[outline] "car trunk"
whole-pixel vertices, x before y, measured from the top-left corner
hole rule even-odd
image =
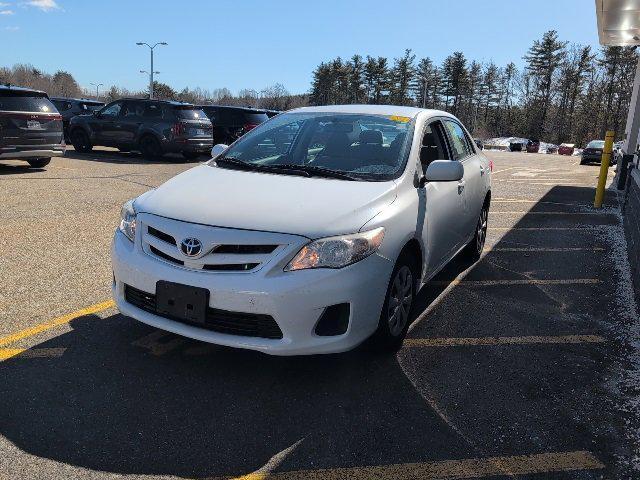
[[[178,121],[174,127],[173,132],[176,138],[192,139],[193,138],[212,139],[213,133],[213,128],[211,122],[203,111],[192,107],[176,107],[175,112]]]
[[[2,92],[0,96],[0,147],[23,146],[30,146],[37,147],[47,145],[53,145],[62,143],[62,117],[48,99],[35,93],[26,94],[22,92]]]

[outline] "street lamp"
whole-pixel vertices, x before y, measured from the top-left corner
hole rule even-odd
[[[96,100],[99,100],[99,87],[105,85],[101,83],[97,84],[93,83],[90,83],[91,86],[95,86],[96,88]]]
[[[149,98],[152,99],[153,97],[153,77],[154,73],[154,50],[159,44],[164,46],[169,45],[165,42],[158,42],[152,46],[147,43],[143,42],[137,42],[136,45],[141,46],[147,46],[150,50],[150,63],[151,67],[149,73],[150,80],[149,89]]]

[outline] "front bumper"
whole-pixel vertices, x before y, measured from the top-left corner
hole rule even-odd
[[[155,327],[201,341],[233,347],[244,348],[277,355],[300,355],[343,352],[354,348],[366,339],[376,330],[393,264],[385,258],[376,254],[343,269],[322,269],[287,272],[282,271],[281,262],[276,258],[254,272],[222,272],[194,271],[170,264],[145,253],[140,246],[139,238],[133,243],[117,230],[112,245],[112,261],[114,274],[113,295],[118,308],[123,314]],[[156,282],[163,280],[209,289],[210,293],[209,307],[234,312],[268,315],[274,318],[283,334],[281,340],[224,334],[162,317],[136,307],[125,300],[125,284],[154,295],[156,288]],[[314,333],[315,326],[326,307],[342,303],[350,303],[350,318],[346,333],[334,336],[319,336]]]

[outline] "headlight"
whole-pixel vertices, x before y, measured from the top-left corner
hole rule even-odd
[[[358,262],[377,251],[384,237],[384,228],[380,227],[370,231],[348,235],[325,238],[313,241],[301,249],[286,267],[284,271],[291,271],[315,268],[340,268]]]
[[[135,237],[136,227],[136,213],[134,209],[133,204],[134,200],[128,200],[123,206],[121,210],[121,218],[119,228],[120,231],[132,241],[134,241]]]

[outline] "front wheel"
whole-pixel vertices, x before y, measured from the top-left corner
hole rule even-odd
[[[409,255],[405,253],[398,260],[393,270],[380,317],[378,327],[371,339],[371,346],[377,351],[391,353],[399,350],[407,333],[410,322],[411,309],[416,291],[417,268]]]
[[[31,159],[27,160],[31,168],[42,168],[49,164],[51,160],[51,158],[40,158],[36,159]]]
[[[163,155],[162,147],[159,141],[153,136],[147,135],[140,140],[140,150],[144,157],[148,159],[157,159]]]
[[[482,208],[477,222],[474,236],[472,240],[465,248],[463,252],[465,257],[470,260],[475,262],[479,259],[483,251],[486,239],[488,223],[488,217],[489,205],[486,201]]]
[[[88,136],[82,129],[77,129],[72,132],[71,137],[71,142],[74,148],[78,152],[83,153],[90,152],[93,147]]]

